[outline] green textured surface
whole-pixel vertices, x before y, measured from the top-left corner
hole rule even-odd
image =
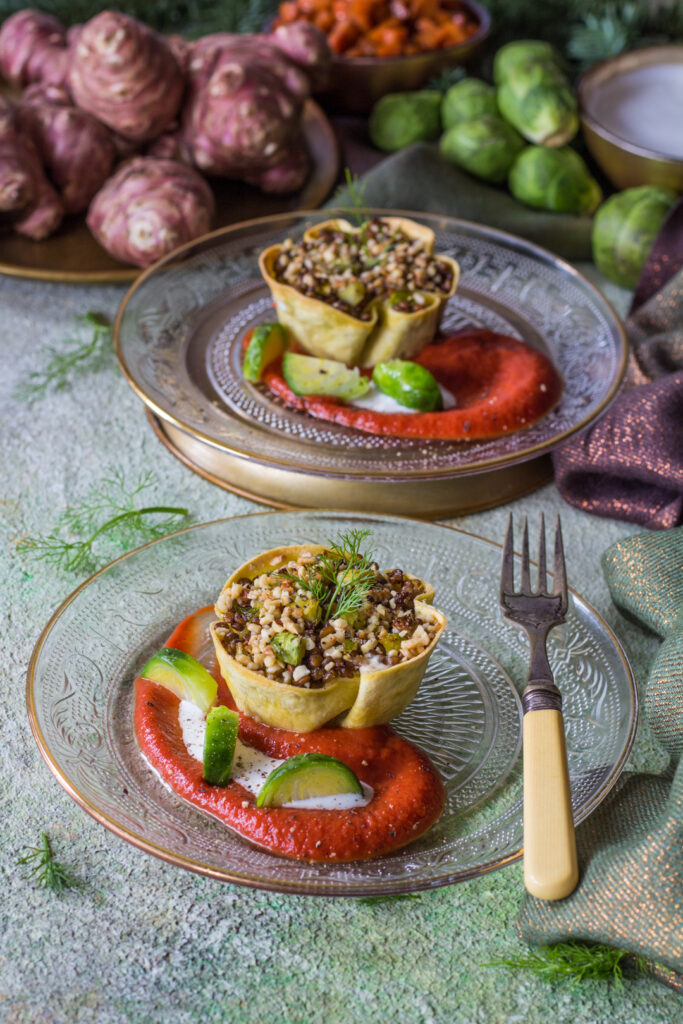
[[[49,531],[65,504],[84,496],[92,483],[121,465],[130,476],[153,467],[160,480],[155,502],[188,505],[197,521],[256,509],[255,505],[221,491],[187,471],[159,444],[148,426],[142,406],[115,367],[79,381],[70,389],[28,405],[11,397],[16,386],[36,365],[37,352],[45,343],[58,342],[73,329],[74,316],[93,309],[113,315],[123,291],[36,284],[0,278],[1,422],[1,514],[0,663],[3,667],[0,712],[0,936],[0,1023],[5,1024],[219,1024],[348,1024],[399,1021],[403,1024],[489,1024],[521,1022],[671,1024],[681,1019],[681,997],[647,976],[628,982],[622,993],[601,982],[552,986],[526,974],[482,967],[488,959],[526,949],[516,937],[515,921],[524,896],[519,864],[474,881],[403,900],[369,905],[347,899],[326,900],[259,893],[194,876],[149,857],[109,833],[77,807],[52,778],[33,741],[24,708],[25,672],[34,642],[50,613],[80,580],[28,561],[15,550],[21,535]],[[643,679],[658,643],[614,610],[599,568],[599,555],[613,541],[637,531],[626,524],[591,518],[561,503],[552,484],[511,506],[516,515],[562,512],[570,578],[616,630],[631,657],[639,681]],[[49,832],[57,855],[87,884],[59,898],[34,887],[14,864],[23,846],[36,843],[42,830]],[[451,522],[490,538],[501,539],[510,506]],[[665,760],[641,727],[631,759],[631,768],[661,770]]]

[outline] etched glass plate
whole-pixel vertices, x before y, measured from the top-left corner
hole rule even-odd
[[[449,477],[517,463],[545,452],[601,414],[616,392],[625,368],[626,342],[620,321],[603,295],[567,263],[528,242],[483,226],[434,215],[405,214],[435,230],[434,251],[457,259],[462,270],[459,288],[444,310],[443,328],[456,331],[469,326],[483,327],[519,338],[550,356],[564,380],[564,392],[557,406],[537,423],[503,438],[476,442],[430,441],[379,436],[318,420],[287,408],[264,385],[246,383],[241,372],[242,340],[247,329],[275,317],[271,297],[256,264],[261,250],[288,237],[299,238],[310,224],[329,218],[331,210],[266,218],[217,233],[180,250],[142,276],[125,297],[114,330],[119,364],[135,390],[153,413],[215,449],[262,463],[264,469],[355,478],[362,489],[372,485],[370,481]]]
[[[254,514],[197,526],[139,548],[103,569],[67,599],[46,627],[34,651],[28,675],[28,715],[41,752],[60,783],[83,808],[112,831],[150,853],[183,867],[224,880],[291,893],[333,895],[379,895],[449,884],[507,864],[519,857],[522,838],[521,793],[521,712],[517,691],[526,676],[526,637],[501,619],[497,599],[500,547],[485,540],[447,527],[396,518],[320,512]],[[400,567],[434,583],[437,603],[449,622],[414,703],[392,724],[429,754],[445,781],[448,798],[441,818],[422,838],[390,856],[342,865],[320,865],[288,860],[259,849],[176,796],[150,768],[137,747],[132,724],[133,685],[137,672],[185,615],[213,602],[232,569],[262,550],[289,543],[324,542],[359,521],[371,528],[379,564]],[[636,720],[636,696],[630,668],[613,635],[592,608],[573,592],[566,624],[554,630],[549,643],[550,660],[563,695],[575,819],[580,821],[595,808],[616,781],[632,743]]]

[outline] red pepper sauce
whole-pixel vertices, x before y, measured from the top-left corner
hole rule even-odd
[[[137,740],[146,758],[178,795],[209,813],[257,845],[286,857],[316,861],[344,862],[379,856],[400,848],[426,831],[440,817],[445,795],[443,784],[433,765],[423,753],[388,726],[359,729],[327,727],[306,734],[270,728],[240,713],[239,738],[245,743],[273,757],[284,759],[297,754],[313,751],[332,755],[350,766],[357,776],[375,791],[369,804],[345,810],[319,810],[307,808],[257,808],[255,796],[236,782],[214,787],[203,780],[202,765],[186,751],[178,718],[179,699],[160,685],[140,678],[136,680],[134,721]],[[203,609],[182,621],[166,643],[195,657],[206,648],[206,629],[213,616],[210,609]],[[218,702],[235,707],[215,661],[207,666],[218,681]]]
[[[456,401],[456,408],[440,412],[390,413],[358,408],[330,397],[318,396],[299,397],[292,392],[283,378],[280,359],[269,365],[263,375],[264,383],[290,407],[318,418],[372,433],[392,436],[458,440],[477,440],[490,439],[512,433],[539,420],[556,404],[562,393],[562,380],[547,357],[519,340],[483,329],[473,329],[430,344],[414,360],[430,371],[439,383],[452,393]]]

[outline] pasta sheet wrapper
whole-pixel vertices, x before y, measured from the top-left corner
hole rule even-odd
[[[417,292],[425,301],[424,308],[412,313],[400,312],[391,307],[388,296],[374,301],[369,308],[370,319],[362,320],[338,309],[319,299],[304,295],[292,286],[278,281],[275,276],[275,262],[282,249],[282,245],[274,245],[263,251],[259,259],[260,270],[270,290],[276,307],[278,319],[301,349],[317,357],[341,361],[350,366],[370,367],[379,362],[395,358],[412,359],[434,338],[446,301],[456,292],[459,276],[459,267],[456,261],[444,256],[438,258],[451,267],[453,278],[448,294],[422,289]],[[434,234],[432,230],[412,220],[398,217],[382,217],[394,229],[401,229],[409,238],[422,240],[424,251],[433,252]],[[304,235],[305,240],[315,239],[328,227],[357,235],[361,230],[343,219],[333,219],[309,228]]]
[[[221,673],[239,710],[272,727],[301,732],[309,732],[331,722],[349,728],[361,728],[387,723],[405,709],[415,697],[433,651],[446,625],[445,616],[431,605],[434,590],[426,584],[423,592],[414,603],[419,618],[437,623],[437,631],[429,646],[417,656],[407,661],[378,669],[361,669],[360,673],[351,677],[333,679],[318,689],[310,689],[275,681],[240,664],[226,651],[215,629],[221,622],[212,622],[211,633]],[[276,548],[261,554],[235,571],[226,583],[224,589],[243,577],[253,578],[297,558],[306,551],[314,555],[326,549],[318,545],[300,545]]]

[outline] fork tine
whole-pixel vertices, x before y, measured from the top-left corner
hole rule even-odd
[[[541,513],[540,521],[539,540],[538,569],[538,593],[547,593],[546,551],[545,529],[544,514]]]
[[[560,517],[558,515],[556,523],[555,540],[555,553],[554,566],[555,588],[554,593],[560,596],[561,600],[561,614],[565,614],[567,609],[568,601],[568,597],[564,551]]]
[[[511,512],[508,519],[507,531],[504,544],[504,548],[501,572],[500,591],[500,598],[502,603],[505,596],[514,593],[514,563],[513,540],[513,518]]]
[[[526,595],[531,595],[530,573],[529,550],[528,523],[527,517],[525,515],[523,528],[522,549],[521,578],[521,592]]]

